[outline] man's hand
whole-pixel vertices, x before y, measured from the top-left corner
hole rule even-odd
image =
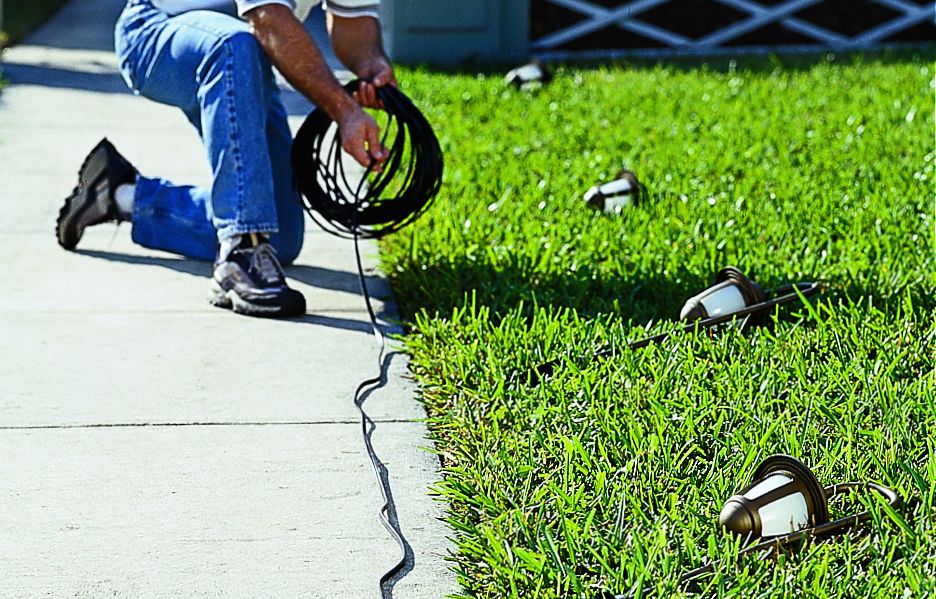
[[[363,166],[380,170],[380,166],[387,158],[387,150],[380,144],[380,131],[375,120],[361,108],[377,98],[373,89],[366,89],[362,99],[350,97],[337,81],[303,26],[288,7],[278,4],[266,4],[249,11],[245,15],[258,42],[279,70],[293,86],[326,112],[337,123],[341,136],[341,147]],[[384,85],[397,82],[380,46],[380,28],[376,20],[366,17],[345,21],[369,21],[364,30],[355,29],[360,23],[352,23],[347,33],[359,33],[365,37],[356,41],[360,48],[352,53],[358,60],[357,64],[371,80],[378,79]]]
[[[335,52],[338,58],[363,81],[354,96],[361,106],[378,109],[383,108],[375,89],[386,85],[398,86],[393,69],[382,48],[379,21],[370,17],[344,18],[328,13],[327,23]]]
[[[364,61],[358,68],[356,73],[361,80],[359,88],[354,94],[355,100],[362,106],[369,108],[383,109],[383,105],[376,93],[376,89],[385,85],[398,86],[393,70],[387,59],[381,56]]]
[[[350,110],[337,121],[341,138],[342,148],[354,158],[361,166],[372,167],[375,171],[380,172],[380,166],[387,158],[388,152],[381,143],[378,125],[375,119],[358,107],[356,110]]]

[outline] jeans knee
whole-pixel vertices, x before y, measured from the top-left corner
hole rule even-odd
[[[257,109],[261,109],[273,95],[275,84],[271,64],[254,35],[247,30],[233,30],[216,39],[197,70],[199,108],[201,111],[216,93],[223,93],[236,104],[243,102],[257,105]]]
[[[225,35],[221,40],[221,46],[233,55],[235,63],[239,63],[243,60],[253,60],[262,58],[262,50],[255,36],[248,31],[234,31]]]
[[[265,83],[268,62],[266,56],[254,35],[248,31],[242,30],[236,30],[225,34],[217,40],[201,66],[201,75],[203,79],[209,79],[214,75],[218,75],[228,70],[234,70],[239,83],[250,86],[250,82],[243,81],[245,77],[253,77],[261,84]]]

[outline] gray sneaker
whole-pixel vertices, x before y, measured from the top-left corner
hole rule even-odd
[[[305,298],[301,293],[287,286],[283,270],[272,247],[262,235],[243,235],[240,243],[225,256],[219,258],[214,267],[211,303],[216,306],[228,309],[240,314],[262,317],[286,317],[304,314],[306,310]]]
[[[79,170],[79,181],[61,209],[56,224],[56,232],[59,245],[68,250],[73,249],[81,238],[86,227],[105,222],[126,220],[121,216],[113,194],[121,184],[132,184],[136,181],[137,171],[114,147],[105,137],[89,154]]]

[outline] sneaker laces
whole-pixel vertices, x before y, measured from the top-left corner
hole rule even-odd
[[[250,269],[258,273],[265,283],[274,284],[283,284],[285,276],[276,256],[276,251],[269,243],[260,243],[253,249],[250,264]]]

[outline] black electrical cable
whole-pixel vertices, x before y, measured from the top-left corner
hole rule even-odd
[[[761,314],[777,306],[795,301],[801,297],[808,298],[821,291],[821,284],[813,282],[799,283],[784,285],[775,289],[771,292],[772,298],[729,313],[687,323],[680,329],[674,332],[666,332],[625,344],[628,349],[637,349],[665,341],[675,333],[681,332],[685,333],[700,329],[710,329],[741,318],[745,323],[750,316]],[[564,358],[557,358],[538,365],[527,373],[525,380],[531,380],[535,385],[541,379],[552,374],[556,366],[562,362]],[[581,361],[614,356],[618,350],[610,345],[599,349],[590,356],[581,358]]]
[[[377,322],[364,276],[359,244],[357,235],[354,239],[356,263],[358,270],[360,286],[375,337],[379,346],[378,365],[380,373],[377,377],[363,380],[357,388],[354,395],[354,404],[359,413],[365,447],[378,480],[383,502],[379,512],[379,519],[400,548],[401,556],[397,563],[382,575],[379,581],[382,599],[392,599],[393,585],[409,571],[410,561],[413,557],[412,550],[400,526],[389,480],[389,471],[377,454],[372,441],[372,436],[375,424],[364,408],[364,403],[371,392],[386,383],[386,368],[384,362],[386,340]]]
[[[386,340],[378,324],[366,283],[359,244],[360,239],[379,238],[398,230],[415,220],[429,205],[441,187],[443,162],[442,153],[432,128],[421,113],[403,93],[391,86],[377,87],[377,94],[388,117],[381,141],[384,146],[392,133],[388,157],[378,172],[373,162],[364,170],[357,184],[351,182],[344,167],[340,134],[330,117],[321,109],[313,110],[300,128],[293,143],[291,156],[294,176],[305,201],[304,205],[314,222],[326,231],[340,237],[353,239],[360,286],[379,351],[378,360],[380,376],[362,381],[354,392],[354,404],[360,415],[365,447],[378,480],[383,502],[378,517],[402,551],[400,560],[379,579],[381,598],[391,599],[394,585],[410,571],[414,554],[400,526],[386,466],[377,455],[371,439],[375,424],[364,409],[364,403],[371,392],[386,382]],[[357,79],[344,86],[349,93],[356,91],[361,83]]]

